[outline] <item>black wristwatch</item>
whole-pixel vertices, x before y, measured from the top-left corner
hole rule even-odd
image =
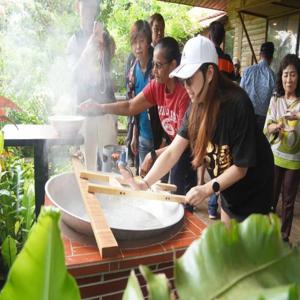
[[[217,197],[220,193],[220,185],[216,179],[213,179],[211,180],[212,184],[212,189],[216,196],[217,194]]]

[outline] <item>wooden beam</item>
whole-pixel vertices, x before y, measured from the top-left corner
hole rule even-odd
[[[255,63],[257,63],[257,59],[252,45],[250,38],[248,34],[248,32],[245,25],[241,12],[239,10],[238,14],[244,30],[246,35],[247,40],[254,59]]]
[[[72,162],[75,175],[85,207],[87,213],[90,219],[91,224],[96,241],[101,257],[104,258],[115,256],[119,254],[119,249],[118,244],[109,226],[106,221],[103,211],[99,202],[94,194],[88,192],[88,182],[86,179],[80,178],[80,174],[84,173],[83,167],[81,163],[78,159],[74,158],[73,157]]]
[[[179,203],[185,203],[185,196],[180,195],[166,194],[149,191],[139,191],[133,190],[117,187],[106,186],[95,184],[89,184],[88,187],[88,191],[91,193],[100,193],[113,195],[120,196],[130,197],[134,197],[138,198],[142,200],[146,199],[150,200],[154,200],[167,201]]]

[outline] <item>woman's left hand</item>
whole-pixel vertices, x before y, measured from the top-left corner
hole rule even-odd
[[[207,186],[206,184],[204,185],[199,185],[192,188],[189,191],[186,195],[186,203],[187,203],[194,206],[199,206],[205,199],[209,197],[210,194],[209,193],[207,190]]]

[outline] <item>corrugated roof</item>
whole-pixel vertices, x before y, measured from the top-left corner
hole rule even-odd
[[[159,1],[170,2],[180,4],[185,4],[185,5],[202,7],[219,10],[221,10],[225,11],[226,9],[227,4],[227,0],[161,0]]]

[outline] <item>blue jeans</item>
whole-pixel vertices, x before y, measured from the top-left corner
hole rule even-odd
[[[218,197],[214,194],[212,195],[211,195],[208,201],[208,213],[212,215],[216,215],[217,214],[218,206],[218,201],[217,203]]]
[[[141,136],[139,136],[139,144],[138,148],[139,154],[139,166],[141,166],[147,154],[153,150],[154,148],[153,140],[152,139],[150,140],[145,138]]]

